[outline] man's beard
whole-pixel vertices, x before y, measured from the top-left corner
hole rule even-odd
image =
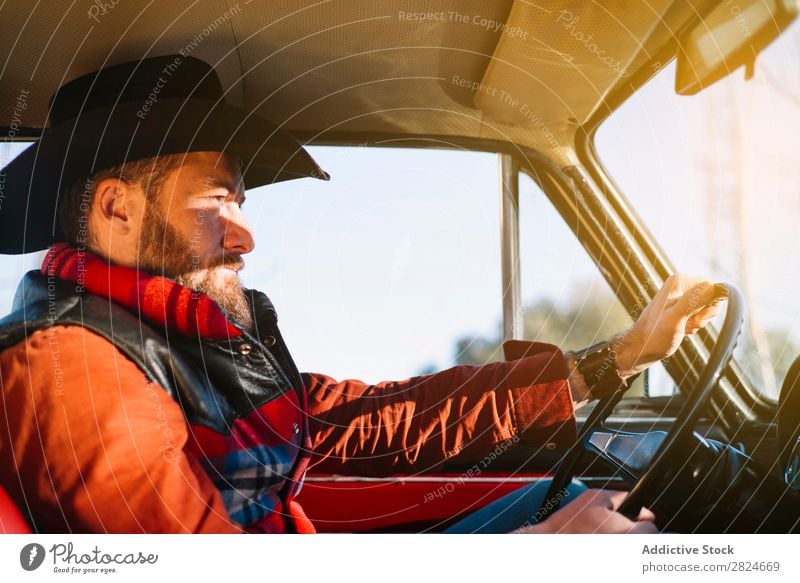
[[[200,256],[192,251],[192,242],[186,239],[173,227],[161,219],[152,208],[156,204],[150,203],[146,207],[139,260],[139,268],[150,273],[173,279],[179,284],[208,296],[222,308],[230,318],[249,331],[253,332],[253,316],[238,275],[234,278],[227,278],[221,283],[216,274],[219,270],[228,267],[239,270],[245,264],[239,255],[218,256],[208,267],[202,264]]]

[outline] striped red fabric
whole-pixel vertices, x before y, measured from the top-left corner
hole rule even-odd
[[[172,280],[120,265],[111,264],[104,259],[90,252],[65,243],[57,243],[51,247],[44,259],[41,270],[45,275],[71,281],[92,294],[107,298],[127,308],[138,312],[145,319],[165,328],[176,331],[184,335],[209,340],[239,337],[242,333],[228,321],[222,309],[206,295],[180,285]]]

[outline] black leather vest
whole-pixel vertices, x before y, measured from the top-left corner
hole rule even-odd
[[[252,335],[245,331],[237,338],[210,341],[185,336],[149,325],[136,314],[117,304],[80,290],[74,284],[36,271],[27,272],[20,283],[14,299],[12,313],[0,321],[0,351],[19,343],[37,330],[56,325],[76,325],[89,329],[110,341],[156,383],[163,387],[181,406],[188,421],[206,427],[224,435],[228,434],[234,419],[241,418],[287,391],[301,389],[302,380],[279,332],[276,311],[265,293],[246,289],[255,316],[256,332]]]

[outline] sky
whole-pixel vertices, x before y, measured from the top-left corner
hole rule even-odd
[[[311,147],[309,152],[332,177],[331,182],[303,179],[251,190],[243,210],[255,233],[256,249],[245,258],[244,284],[266,292],[276,305],[283,333],[300,369],[371,382],[408,378],[425,367],[446,368],[454,362],[454,344],[461,336],[496,336],[500,324],[501,300],[497,155],[462,151]],[[797,23],[759,59],[755,79],[744,84],[740,72],[695,97],[674,95],[674,65],[665,69],[606,122],[596,137],[600,157],[680,271],[740,282],[742,265],[748,264],[752,309],[762,328],[782,327],[800,342],[800,321],[795,301],[800,261],[796,224],[800,224],[800,180],[796,138],[800,124],[799,36]],[[590,260],[536,186],[524,175],[521,179],[522,290],[525,304],[545,297],[562,304],[576,293],[606,289]],[[7,313],[20,274],[39,265],[41,254],[20,257],[0,256],[0,312]],[[22,146],[0,146],[3,165]],[[744,188],[739,216],[735,206],[737,188]]]

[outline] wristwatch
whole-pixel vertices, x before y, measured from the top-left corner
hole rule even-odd
[[[612,395],[621,390],[627,390],[628,384],[620,375],[616,360],[616,353],[607,341],[603,341],[586,348],[572,352],[576,368],[582,375],[590,395],[594,399],[600,399]]]

